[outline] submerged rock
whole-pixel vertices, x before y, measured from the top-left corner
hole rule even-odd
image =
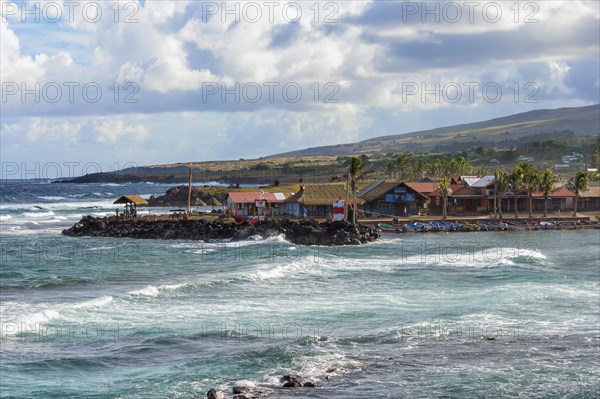
[[[233,394],[244,394],[250,392],[250,387],[242,386],[234,386],[232,390],[233,392]]]
[[[97,218],[87,215],[69,229],[63,230],[62,234],[69,236],[124,237],[141,239],[188,240],[208,241],[217,239],[230,239],[234,241],[244,240],[257,235],[265,238],[283,234],[286,240],[296,244],[329,246],[340,245],[358,245],[373,241],[381,237],[375,228],[362,225],[353,225],[345,221],[325,222],[320,223],[314,220],[291,221],[287,219],[279,220],[268,220],[260,221],[253,225],[246,222],[241,224],[214,221],[209,223],[204,220],[181,220],[155,221],[140,219],[132,220],[124,220],[113,218]]]
[[[285,388],[294,388],[301,387],[304,385],[300,382],[296,381],[290,381],[283,384],[284,389]]]
[[[227,398],[223,392],[217,389],[210,389],[207,393],[207,399],[227,399]]]

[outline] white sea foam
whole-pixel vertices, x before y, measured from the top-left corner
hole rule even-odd
[[[97,247],[93,247],[89,248],[89,251],[94,251],[109,250],[115,248],[112,246],[99,246]]]
[[[187,285],[188,284],[181,283],[179,284],[163,285],[159,286],[159,290],[175,290],[183,287]]]
[[[10,215],[0,215],[0,221],[6,221],[12,219],[12,216]]]
[[[54,201],[64,200],[67,198],[60,196],[38,196],[37,198],[45,200]]]
[[[188,284],[181,283],[179,284],[161,285],[157,287],[152,285],[149,285],[143,288],[135,290],[129,291],[125,295],[132,296],[137,296],[156,297],[163,291],[175,290],[185,286]]]
[[[302,375],[304,378],[313,382],[318,382],[328,377],[335,375],[343,374],[348,372],[352,369],[358,368],[362,365],[359,361],[348,358],[343,353],[329,352],[324,354],[298,357],[294,359],[290,369],[291,373]],[[275,376],[270,374],[264,376],[262,382],[271,385],[280,385],[279,375]],[[329,374],[325,370],[330,370]]]
[[[61,316],[60,313],[53,309],[46,309],[41,311],[20,316],[15,317],[10,320],[2,322],[2,330],[0,331],[0,335],[5,336],[15,335],[19,333],[33,331],[38,331],[41,326]]]
[[[11,227],[2,226],[2,228],[0,231],[0,236],[22,236],[41,235],[45,235],[49,234],[56,235],[62,231],[63,227],[39,229],[30,228],[16,227],[13,226]]]
[[[103,296],[98,298],[73,305],[69,306],[73,309],[92,308],[101,307],[113,302],[113,297],[111,296]]]
[[[282,264],[270,263],[256,265],[257,269],[250,273],[243,274],[242,277],[257,281],[262,281],[274,279],[299,277],[309,275],[322,275],[331,274],[325,268],[318,266],[311,258],[302,258],[302,259],[286,261]]]
[[[56,214],[52,211],[48,211],[44,212],[26,212],[21,215],[24,216],[28,218],[44,218],[53,216]]]
[[[90,201],[69,201],[49,203],[45,203],[41,206],[36,203],[22,203],[0,204],[0,210],[16,212],[24,210],[28,211],[32,211],[35,213],[40,213],[39,210],[52,211],[67,211],[77,209],[90,209],[99,208],[114,209],[114,206],[111,200],[103,199],[104,200]]]
[[[421,264],[460,267],[470,267],[481,268],[514,265],[517,258],[526,259],[534,259],[543,260],[547,257],[537,251],[522,248],[504,247],[500,247],[488,248],[474,251],[468,246],[454,248],[442,246],[420,247],[415,245],[415,247],[407,246],[414,255],[406,256],[401,254],[398,258],[400,264],[414,265]]]
[[[203,243],[196,243],[190,242],[192,243],[184,243],[170,244],[169,247],[174,248],[183,248],[187,249],[189,248],[198,249],[199,247],[203,247]]]
[[[142,296],[155,297],[159,295],[159,292],[157,287],[150,285],[149,285],[141,289],[135,290],[133,290],[128,292],[125,294],[132,296]]]
[[[200,254],[204,254],[217,252],[217,249],[215,248],[202,248],[204,249],[187,250],[183,252],[189,253]]]

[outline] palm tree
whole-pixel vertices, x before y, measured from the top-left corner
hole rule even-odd
[[[443,198],[443,219],[447,219],[447,200],[450,195],[452,195],[452,190],[450,186],[450,181],[449,177],[445,176],[442,180],[439,185],[439,191]]]
[[[502,201],[505,197],[506,193],[510,188],[509,181],[509,175],[501,169],[496,172],[496,184],[495,182],[496,189],[496,193],[499,197],[498,206],[498,211],[500,218],[503,218],[502,205]]]
[[[450,172],[451,176],[452,175],[460,174],[459,167],[459,163],[454,157],[449,161],[448,165]]]
[[[352,157],[350,160],[349,169],[348,174],[349,172],[350,185],[352,190],[353,196],[353,217],[352,223],[356,225],[356,187],[357,181],[363,177],[360,173],[364,165],[362,157]]]
[[[511,174],[509,179],[511,190],[512,188],[514,199],[514,204],[515,208],[514,210],[515,214],[515,218],[519,218],[518,211],[518,192],[522,190],[524,177],[525,172],[521,166],[522,165],[517,165]]]
[[[439,177],[440,173],[442,169],[442,163],[440,159],[438,158],[436,158],[431,164],[430,166],[431,170],[431,175],[434,177]]]
[[[417,180],[423,179],[424,178],[426,173],[427,165],[425,161],[421,159],[420,159],[416,161],[414,168],[415,176]]]
[[[576,175],[573,184],[576,196],[574,203],[574,209],[573,216],[576,217],[577,215],[577,209],[580,191],[586,190],[588,187],[588,174],[582,171],[576,172]]]
[[[392,179],[394,176],[396,169],[395,163],[390,161],[390,162],[387,163],[385,170],[386,174],[388,177],[388,178]]]
[[[555,183],[559,180],[556,176],[552,174],[552,170],[550,168],[546,168],[544,174],[541,178],[540,182],[539,187],[543,192],[544,198],[544,217],[547,217],[547,210],[548,198],[550,193],[553,189]]]
[[[470,173],[471,172],[473,168],[471,164],[462,156],[458,156],[456,160],[456,170],[459,175],[462,175],[466,173]]]
[[[399,178],[403,178],[408,164],[408,156],[404,154],[399,154],[396,160],[396,166],[399,172]]]
[[[438,176],[446,176],[451,173],[448,161],[444,159],[440,159],[439,162],[439,169]]]
[[[538,189],[540,182],[540,175],[534,164],[525,162],[520,165],[523,170],[523,186],[526,190],[528,195],[528,210],[530,219],[533,216],[532,197],[533,192]]]

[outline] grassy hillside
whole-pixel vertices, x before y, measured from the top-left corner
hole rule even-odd
[[[600,104],[586,107],[533,111],[481,122],[452,126],[400,135],[378,137],[357,143],[311,148],[257,159],[195,162],[183,162],[174,164],[152,165],[126,169],[117,172],[92,174],[69,180],[76,183],[111,182],[137,182],[150,181],[168,183],[187,183],[189,165],[193,165],[193,182],[220,182],[235,186],[239,184],[260,184],[329,182],[342,181],[347,167],[349,156],[361,155],[373,178],[382,178],[394,173],[388,168],[400,153],[407,154],[411,165],[418,163],[431,163],[438,159],[450,160],[453,155],[459,155],[471,162],[477,169],[487,166],[490,159],[497,159],[502,166],[510,167],[520,155],[533,156],[542,168],[560,162],[560,156],[574,152],[581,153],[588,157],[595,151],[599,144],[596,140],[600,132]]]
[[[600,104],[590,106],[573,108],[565,108],[550,110],[539,110],[522,113],[480,122],[452,126],[404,134],[378,137],[355,143],[316,147],[274,155],[272,157],[293,156],[334,156],[356,154],[366,154],[417,151],[444,152],[454,152],[466,148],[474,146],[506,143],[534,135],[538,139],[553,139],[574,136],[590,136],[600,134]]]

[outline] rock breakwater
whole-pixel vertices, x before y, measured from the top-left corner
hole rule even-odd
[[[265,238],[282,235],[290,242],[301,245],[321,245],[326,246],[349,245],[358,245],[373,241],[379,238],[379,233],[372,227],[361,225],[353,225],[345,221],[321,222],[314,220],[307,220],[295,221],[287,219],[279,220],[266,220],[251,224],[247,222],[238,224],[229,222],[197,220],[176,220],[160,221],[138,220],[123,220],[112,218],[101,218],[86,216],[70,228],[61,233],[68,236],[122,237],[141,239],[187,240],[208,241],[223,240],[240,241],[255,237]]]

